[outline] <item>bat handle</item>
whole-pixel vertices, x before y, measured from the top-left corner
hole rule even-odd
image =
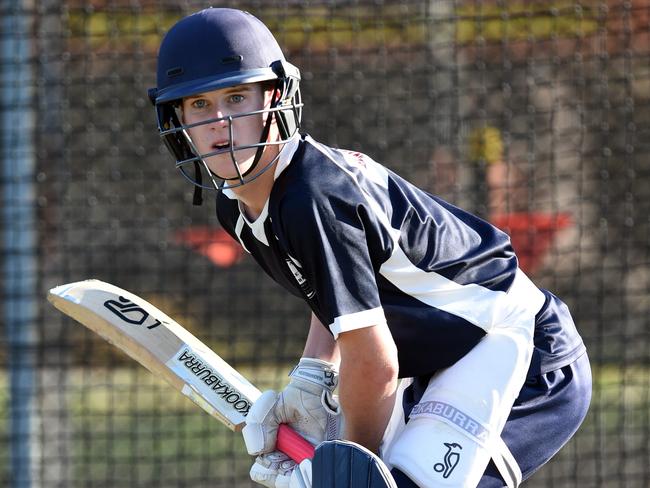
[[[280,424],[278,431],[276,448],[287,455],[298,464],[307,458],[311,459],[314,457],[315,447],[294,430],[286,424]]]

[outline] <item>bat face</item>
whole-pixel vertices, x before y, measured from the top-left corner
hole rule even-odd
[[[259,390],[202,342],[156,307],[139,297],[113,285],[97,280],[87,280],[55,287],[48,292],[48,299],[56,308],[95,332],[151,371],[155,376],[163,378],[173,387],[188,397],[200,407],[233,430],[240,431],[245,424],[245,418],[252,404],[261,394]],[[278,429],[276,448],[286,454],[297,463],[314,456],[314,447],[287,425],[281,424]]]
[[[113,285],[97,280],[87,280],[52,288],[47,299],[57,308],[119,348],[159,377],[164,378],[170,385],[188,397],[199,406],[233,430],[238,431],[242,429],[251,404],[260,396],[260,391],[216,354],[189,332],[157,308],[141,298]]]

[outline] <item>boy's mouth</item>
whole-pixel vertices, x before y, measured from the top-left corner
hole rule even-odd
[[[230,142],[228,141],[226,142],[220,142],[213,144],[213,149],[216,150],[221,150],[228,149],[230,146]]]

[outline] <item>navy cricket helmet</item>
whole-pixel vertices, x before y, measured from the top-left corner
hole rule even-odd
[[[240,186],[259,176],[273,164],[274,160],[257,169],[265,145],[285,143],[296,133],[300,125],[302,106],[299,87],[300,75],[299,69],[287,62],[274,36],[260,20],[247,12],[228,8],[209,8],[188,16],[176,23],[163,38],[158,54],[157,87],[149,90],[149,97],[156,109],[159,132],[169,150],[176,159],[176,166],[196,187],[195,204],[200,204],[200,188],[220,190]],[[182,123],[179,108],[183,98],[223,88],[258,82],[274,83],[276,93],[269,108],[260,111],[244,113],[218,119],[208,119],[194,126],[228,120],[230,135],[229,147],[203,154],[198,152],[188,133],[188,126]],[[258,144],[233,147],[232,124],[234,118],[256,115],[269,113]],[[238,174],[233,178],[224,178],[212,173],[203,159],[225,152],[229,153]],[[237,162],[237,150],[257,148],[253,164],[244,174],[240,172]],[[276,141],[266,141],[273,117],[279,129],[280,139]],[[208,176],[209,184],[203,184],[203,172]],[[187,169],[194,166],[194,177]]]

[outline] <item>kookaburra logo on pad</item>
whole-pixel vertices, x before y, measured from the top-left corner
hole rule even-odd
[[[444,456],[443,462],[434,464],[434,471],[438,473],[442,473],[443,478],[447,479],[452,473],[455,468],[458,464],[460,460],[460,452],[457,451],[462,450],[462,446],[456,443],[443,443],[447,447],[447,451]]]

